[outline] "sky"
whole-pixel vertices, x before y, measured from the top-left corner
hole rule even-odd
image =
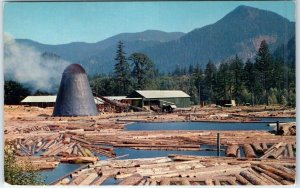
[[[260,1],[244,1],[238,2],[234,1],[228,2],[196,2],[192,2],[8,2],[4,3],[4,32],[15,38],[24,38],[34,40],[46,44],[63,44],[73,42],[97,42],[117,34],[127,32],[139,32],[151,29],[159,30],[169,32],[189,32],[196,28],[199,28],[209,24],[213,24],[241,4],[275,12],[292,21],[295,21],[295,5],[293,1],[268,1],[264,2]]]

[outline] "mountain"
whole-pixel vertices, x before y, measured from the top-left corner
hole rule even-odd
[[[285,44],[295,33],[295,23],[290,21],[283,17],[275,13],[246,6],[239,6],[220,20],[211,25],[196,29],[188,33],[184,36],[176,40],[148,48],[143,50],[157,65],[162,71],[167,71],[175,68],[175,65],[184,66],[199,63],[204,67],[209,59],[216,63],[234,56],[235,54],[239,55],[242,59],[253,58],[262,40],[266,40],[269,45],[271,50],[282,44]]]
[[[135,33],[122,33],[106,39],[95,43],[77,42],[67,43],[69,44],[54,45],[42,44],[31,40],[25,39],[16,39],[17,43],[25,44],[33,47],[42,52],[47,52],[56,54],[66,60],[73,62],[84,61],[91,58],[91,57],[96,56],[103,50],[108,49],[106,48],[112,47],[116,48],[118,41],[122,40],[126,45],[126,42],[143,42],[144,44],[143,48],[148,47],[154,44],[158,44],[164,42],[166,42],[177,39],[185,34],[184,33],[178,32],[171,32],[169,33],[161,31],[155,30],[146,30],[146,31]]]
[[[178,32],[168,33],[160,31],[152,30],[136,33],[122,33],[96,43],[77,42],[73,43],[58,45],[47,45],[24,39],[18,39],[17,42],[23,43],[32,46],[41,51],[55,54],[66,60],[75,63],[81,63],[87,70],[88,74],[107,73],[112,72],[115,63],[114,59],[117,43],[121,39],[124,43],[126,52],[128,56],[134,52],[142,52],[148,55],[156,65],[159,70],[166,72],[174,70],[176,66],[187,67],[191,64],[199,63],[204,68],[209,59],[217,64],[221,61],[235,56],[236,54],[245,61],[248,58],[253,59],[257,51],[262,40],[266,40],[272,52],[283,44],[287,44],[290,39],[295,35],[295,23],[273,12],[259,9],[247,6],[239,6],[214,24],[195,29],[186,34]]]

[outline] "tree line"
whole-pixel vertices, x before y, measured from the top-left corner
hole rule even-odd
[[[121,41],[118,43],[115,60],[114,73],[107,75],[98,75],[90,78],[91,87],[97,95],[109,96],[110,95],[127,95],[134,90],[152,89],[165,90],[172,90],[176,89],[184,91],[190,95],[193,104],[212,104],[219,100],[236,100],[237,104],[242,105],[246,104],[251,105],[263,104],[267,105],[274,104],[278,104],[286,106],[295,106],[296,101],[295,88],[295,60],[288,61],[279,55],[272,55],[266,41],[262,41],[253,61],[249,59],[245,62],[237,55],[230,59],[223,61],[218,65],[209,60],[205,67],[201,68],[200,64],[192,65],[188,67],[181,67],[177,66],[174,71],[167,73],[160,72],[155,68],[155,64],[146,54],[140,53],[134,53],[126,57],[124,44]]]
[[[224,60],[217,65],[210,60],[203,68],[198,64],[185,67],[176,66],[174,70],[167,73],[163,73],[156,69],[155,64],[146,54],[137,52],[127,56],[124,44],[119,40],[116,52],[114,69],[114,73],[91,76],[89,76],[90,84],[93,91],[96,95],[109,96],[125,96],[135,90],[183,90],[191,96],[191,100],[193,104],[214,104],[218,100],[236,100],[237,104],[242,105],[246,104],[251,105],[263,104],[267,105],[274,104],[279,104],[285,106],[296,106],[295,81],[295,56],[286,53],[286,51],[294,51],[293,45],[289,45],[287,50],[281,47],[272,54],[271,54],[266,41],[262,41],[254,59],[252,60],[248,59],[245,63],[238,55],[228,60]],[[4,85],[5,93],[4,100],[5,104],[18,104],[22,99],[31,94],[30,90],[25,86],[14,81],[6,80]],[[46,93],[41,91],[36,91],[34,95],[41,95]]]

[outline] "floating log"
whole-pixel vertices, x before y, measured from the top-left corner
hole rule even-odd
[[[264,182],[266,183],[264,184],[270,185],[273,183],[271,182],[267,179],[260,175],[260,173],[256,171],[251,168],[247,170],[249,171],[249,172],[254,175],[258,178],[262,180]]]
[[[272,164],[274,165],[269,165],[271,166],[282,171],[295,176],[296,174],[296,172],[294,170],[290,169],[287,168],[279,164]]]
[[[73,147],[72,154],[77,156],[78,154],[78,149],[77,145],[74,145]]]
[[[262,147],[264,153],[265,152],[268,150],[268,147],[266,143],[262,143]]]
[[[144,177],[139,174],[135,174],[131,176],[127,178],[126,178],[121,182],[117,185],[135,185],[139,183],[143,178]]]
[[[243,185],[252,185],[249,181],[242,176],[238,174],[235,175],[235,176],[237,180],[238,181]]]
[[[272,158],[276,159],[283,153],[286,148],[287,147],[283,146],[281,147],[277,150],[276,150],[273,152],[269,154],[268,158]]]
[[[70,185],[80,185],[80,183],[90,175],[87,174],[83,174],[77,177],[68,184]]]
[[[288,154],[289,158],[294,158],[295,157],[294,154],[292,146],[292,144],[287,144]]]
[[[275,144],[266,151],[264,155],[259,158],[261,159],[265,159],[269,157],[272,153],[278,150],[281,146],[285,146],[286,144],[282,142]]]
[[[206,180],[205,181],[206,186],[207,185],[212,185],[210,186],[214,185],[213,180],[212,179],[208,179]]]
[[[101,185],[108,177],[109,179],[109,175],[102,175],[101,177],[97,179],[93,182],[92,181],[92,185]]]
[[[169,178],[165,178],[160,181],[160,185],[170,185],[170,179]]]
[[[261,173],[260,175],[267,179],[267,180],[271,182],[270,186],[272,184],[276,185],[280,185],[282,184],[272,178],[266,174],[265,173]]]
[[[275,174],[268,171],[257,166],[252,166],[252,168],[256,170],[257,171],[258,171],[267,175],[273,179],[279,182],[282,181],[283,178]]]
[[[83,153],[81,154],[85,157],[88,157],[88,153],[87,155],[84,150],[81,146],[80,144],[75,145],[77,146],[78,150],[78,152]]]
[[[71,140],[72,139],[79,142],[86,144],[91,145],[91,142],[89,142],[83,139],[79,138],[75,136],[71,136]]]
[[[157,185],[157,182],[155,180],[151,180],[150,184],[148,185],[153,186]]]
[[[88,173],[90,174],[86,177],[88,178],[85,178],[82,182],[81,181],[79,185],[90,185],[98,176],[98,174],[96,173]]]
[[[264,153],[263,149],[259,143],[253,143],[252,145],[255,151],[258,155],[263,155]]]
[[[258,164],[259,167],[268,171],[275,174],[280,176],[286,179],[287,180],[294,182],[295,182],[295,176],[294,174],[290,174],[277,169],[269,165]]]
[[[226,152],[226,156],[229,157],[237,157],[237,152],[239,148],[239,146],[237,145],[229,145],[227,148]]]
[[[217,179],[215,179],[214,182],[215,185],[221,185],[219,180]]]
[[[180,185],[190,185],[190,182],[186,179],[182,179],[184,180],[180,181]]]
[[[236,181],[231,179],[228,179],[227,182],[231,185],[238,185]]]
[[[98,157],[64,157],[60,159],[60,162],[75,163],[91,163],[95,162],[99,160]]]
[[[247,158],[255,158],[256,156],[256,155],[250,144],[246,144],[242,145],[244,146],[244,151]]]
[[[143,148],[150,147],[157,147],[172,148],[200,148],[200,146],[198,145],[165,145],[149,144],[114,144],[114,147],[145,147]]]
[[[286,180],[282,180],[281,183],[284,185],[293,185],[294,183],[295,182],[291,182]]]
[[[136,185],[141,186],[139,185],[144,185],[146,181],[146,179],[143,179]]]
[[[241,177],[242,176],[254,185],[266,185],[266,183],[262,181],[262,180],[258,178],[254,175],[252,174],[248,171],[243,171],[241,172],[240,173]]]

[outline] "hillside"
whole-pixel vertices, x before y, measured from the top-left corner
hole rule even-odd
[[[192,64],[200,63],[203,68],[210,58],[216,64],[225,59],[231,58],[237,54],[244,60],[248,58],[254,58],[261,41],[266,39],[272,52],[281,45],[286,44],[295,34],[295,23],[290,21],[276,13],[246,6],[239,6],[214,24],[195,29],[186,34],[178,32],[168,33],[160,31],[152,30],[136,33],[122,33],[96,43],[77,42],[59,45],[48,45],[39,43],[25,39],[18,39],[17,42],[33,46],[41,52],[47,52],[56,54],[64,59],[74,63],[81,63],[87,70],[88,74],[107,73],[112,72],[115,61],[114,60],[117,42],[121,40],[124,42],[126,54],[129,55],[134,52],[145,52],[153,61],[159,70],[166,72],[171,71],[177,66],[182,67],[186,67]]]
[[[114,54],[116,47],[118,41],[122,40],[124,42],[127,51],[134,51],[145,48],[165,42],[177,39],[184,35],[184,33],[178,32],[166,32],[154,30],[146,30],[146,31],[135,33],[122,33],[111,37],[101,41],[95,43],[77,42],[67,43],[69,44],[53,45],[43,44],[32,40],[26,39],[16,39],[16,42],[27,45],[33,47],[39,51],[43,53],[44,52],[53,53],[59,56],[63,59],[74,63],[76,62],[80,62],[84,64],[90,64],[93,59],[101,59],[97,61],[98,63],[102,61],[107,62],[107,61],[111,62],[111,54],[106,53],[113,51],[109,49],[113,49]],[[107,57],[110,59],[103,59],[101,57]]]
[[[272,12],[245,6],[239,6],[216,23],[194,30],[177,40],[149,48],[144,50],[163,71],[173,69],[174,65],[187,66],[190,64],[194,64],[199,63],[203,66],[207,63],[209,59],[216,63],[224,59],[229,58],[237,54],[243,59],[253,58],[262,40],[265,39],[269,44],[271,49],[275,49],[279,45],[287,43],[290,38],[295,34],[295,23],[291,22],[279,15]]]

